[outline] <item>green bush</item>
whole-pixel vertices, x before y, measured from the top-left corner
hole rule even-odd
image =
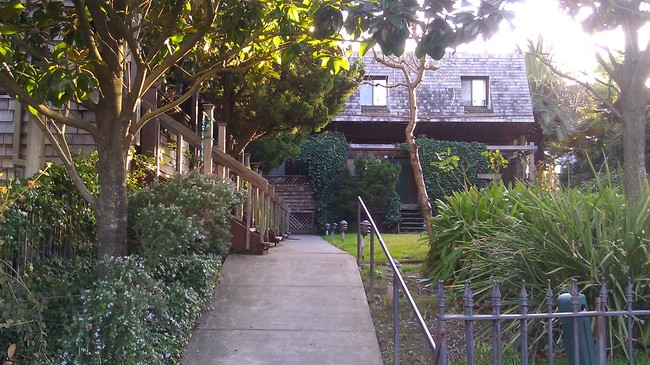
[[[610,289],[609,308],[625,309],[625,288],[628,277],[632,279],[636,308],[649,308],[650,287],[647,275],[650,253],[647,248],[650,243],[650,196],[647,192],[639,204],[628,208],[620,187],[601,185],[595,190],[564,189],[556,191],[544,191],[540,188],[518,185],[511,189],[496,185],[483,191],[472,189],[466,193],[456,193],[440,205],[439,215],[433,220],[435,232],[430,238],[431,247],[426,264],[426,274],[433,279],[442,279],[453,285],[460,285],[464,280],[471,279],[481,300],[489,300],[489,289],[494,279],[499,281],[505,297],[517,298],[517,292],[522,280],[526,281],[532,293],[531,302],[538,306],[537,311],[545,311],[544,292],[549,281],[556,293],[568,291],[570,278],[576,278],[589,303],[594,304],[603,279]],[[620,346],[625,336],[625,324],[621,321],[613,325],[610,341],[614,346]],[[636,331],[646,342],[650,333],[650,326],[635,322]]]
[[[95,217],[92,208],[80,195],[62,165],[52,165],[35,181],[34,177],[23,180],[15,180],[6,186],[9,195],[15,195],[18,199],[0,215],[0,258],[11,260],[22,255],[23,245],[27,244],[36,257],[43,256],[54,256],[71,257],[79,255],[94,254],[94,243],[96,239],[96,230]],[[97,191],[96,181],[93,177],[92,158],[79,156],[76,160],[80,175],[91,191]]]
[[[463,191],[472,186],[485,186],[486,182],[478,178],[477,174],[488,172],[489,160],[481,153],[486,150],[485,144],[434,140],[427,138],[418,138],[416,142],[418,146],[418,151],[428,195],[431,201],[442,199],[456,191]],[[406,144],[402,143],[397,145],[408,152]]]
[[[347,167],[346,163],[347,161],[348,145],[343,134],[331,132],[326,132],[321,134],[310,136],[301,144],[301,150],[296,159],[308,164],[308,171],[310,183],[313,191],[317,207],[316,209],[318,225],[323,230],[326,223],[338,221],[340,215],[337,200],[340,190],[340,184],[342,173]]]
[[[58,346],[60,364],[98,364],[113,363],[130,364],[157,363],[156,354],[152,343],[146,340],[150,337],[148,325],[148,320],[154,320],[157,313],[150,307],[162,301],[162,291],[157,284],[145,270],[142,262],[132,258],[119,258],[106,263],[106,277],[91,288],[85,291],[80,299],[80,307],[68,329],[71,335],[62,340]]]
[[[202,307],[210,298],[220,270],[220,257],[208,255],[203,256],[181,256],[148,262],[136,257],[120,258],[102,264],[107,268],[106,277],[96,282],[77,299],[66,333],[55,341],[57,364],[175,364],[180,357]]]
[[[345,172],[341,182],[343,186],[338,201],[338,205],[343,218],[351,222],[356,222],[357,212],[357,196],[361,196],[370,212],[386,231],[391,231],[400,220],[400,201],[395,189],[400,174],[401,166],[384,159],[369,156],[367,157],[359,157],[354,160],[355,172],[354,176],[349,176],[349,171]]]
[[[129,200],[130,250],[148,257],[161,255],[203,253],[225,254],[229,251],[231,207],[241,201],[241,195],[236,192],[232,183],[223,181],[213,176],[190,174],[188,175],[177,175],[163,183],[155,183],[132,195]]]

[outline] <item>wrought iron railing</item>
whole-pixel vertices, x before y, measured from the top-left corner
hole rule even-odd
[[[608,358],[607,334],[611,332],[607,319],[622,318],[625,323],[624,344],[629,364],[634,365],[634,326],[650,318],[650,310],[633,309],[634,295],[630,279],[625,290],[625,309],[607,307],[609,291],[603,282],[595,304],[595,310],[589,310],[584,295],[579,294],[576,280],[572,278],[570,292],[556,297],[549,284],[545,294],[546,312],[530,313],[530,295],[524,282],[520,288],[517,303],[519,313],[511,312],[517,308],[509,308],[509,312],[503,313],[504,304],[498,282],[493,282],[488,305],[474,301],[474,295],[469,280],[464,285],[462,296],[464,314],[446,313],[446,291],[442,281],[438,282],[437,295],[438,310],[436,338],[432,336],[399,270],[399,263],[393,259],[374,221],[362,199],[358,197],[357,234],[357,262],[363,267],[364,223],[370,225],[369,290],[372,297],[375,269],[375,238],[376,236],[387,259],[387,264],[393,273],[393,285],[394,365],[399,364],[399,292],[402,291],[424,336],[427,345],[433,355],[433,364],[445,365],[449,362],[447,336],[450,322],[463,323],[466,361],[468,365],[477,364],[476,344],[477,336],[475,325],[479,322],[490,322],[492,338],[492,364],[499,365],[504,364],[504,332],[511,336],[513,332],[505,331],[504,323],[514,323],[519,349],[517,360],[518,364],[526,365],[530,363],[531,349],[530,343],[533,321],[542,321],[543,332],[535,334],[535,339],[542,341],[541,347],[545,349],[544,357],[548,365],[553,365],[558,354],[557,345],[559,341],[557,334],[561,332],[569,364],[583,364],[606,365]],[[489,314],[476,313],[477,308],[486,308]],[[364,216],[368,219],[367,223],[361,221]],[[507,303],[511,307],[513,303],[510,299]],[[557,320],[563,322],[561,327]]]
[[[640,316],[650,316],[650,310],[633,310],[633,294],[631,280],[625,289],[626,310],[607,310],[608,289],[602,284],[594,311],[587,310],[586,305],[578,291],[576,280],[572,279],[570,293],[565,294],[569,308],[563,312],[555,309],[558,301],[549,285],[546,292],[546,313],[529,313],[529,295],[524,283],[519,290],[519,313],[501,313],[503,303],[498,283],[493,283],[491,294],[490,314],[476,314],[473,294],[469,280],[465,283],[463,295],[464,314],[449,314],[445,312],[445,291],[442,281],[438,284],[438,342],[440,346],[440,357],[439,364],[444,365],[448,363],[448,351],[446,338],[447,330],[447,322],[464,322],[467,365],[476,364],[474,323],[484,321],[491,322],[492,332],[492,364],[502,364],[502,326],[503,322],[512,321],[519,322],[520,365],[530,364],[529,331],[530,320],[544,321],[546,357],[547,364],[553,365],[557,353],[556,345],[558,339],[554,337],[555,329],[560,329],[553,319],[565,320],[562,330],[565,348],[570,349],[567,353],[570,364],[586,364],[607,365],[607,318],[625,317],[627,335],[625,339],[626,351],[630,365],[634,364],[633,337],[633,321],[638,321]],[[581,323],[583,318],[595,318],[595,325],[593,331],[590,323]]]
[[[393,275],[393,296],[392,300],[393,308],[393,327],[394,331],[393,336],[394,345],[393,352],[393,363],[396,365],[400,364],[399,355],[400,346],[399,337],[400,326],[399,311],[399,294],[401,289],[408,304],[412,310],[416,321],[424,336],[426,344],[433,355],[434,365],[436,365],[439,353],[439,348],[433,338],[413,298],[399,269],[399,264],[393,258],[362,198],[358,197],[357,227],[361,227],[362,217],[364,214],[370,225],[370,264],[369,289],[372,294],[374,282],[374,269],[375,265],[374,250],[375,235],[386,257],[388,266],[392,269]],[[358,231],[357,236],[357,262],[361,265],[363,264],[362,253],[363,248],[361,243],[362,239]]]

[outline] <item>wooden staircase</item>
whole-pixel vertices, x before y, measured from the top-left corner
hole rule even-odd
[[[401,221],[398,226],[398,233],[419,233],[423,231],[424,220],[421,214],[421,210],[417,204],[403,204],[400,210],[401,217]]]
[[[312,233],[317,231],[316,220],[316,203],[313,197],[313,192],[309,183],[308,176],[302,175],[285,175],[283,176],[266,176],[267,180],[274,186],[276,194],[278,194],[291,211],[289,221],[290,231],[294,233]]]

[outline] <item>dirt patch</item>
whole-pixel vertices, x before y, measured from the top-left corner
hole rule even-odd
[[[381,352],[385,365],[393,364],[394,335],[393,324],[392,288],[387,277],[384,265],[375,269],[375,278],[372,293],[369,286],[369,268],[363,270],[362,278],[364,282]],[[403,293],[400,291],[400,309],[399,354],[400,364],[417,365],[415,364],[433,364],[433,356],[426,342],[425,338]],[[435,338],[438,334],[436,316],[438,312],[438,303],[435,289],[422,279],[419,275],[420,265],[415,263],[402,265],[402,273],[411,293],[430,332]],[[460,333],[461,329],[448,329],[447,337],[450,359],[462,357],[461,351],[464,347],[464,336]]]

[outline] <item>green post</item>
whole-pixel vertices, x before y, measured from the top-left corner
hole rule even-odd
[[[567,350],[568,361],[569,365],[596,365],[596,358],[594,346],[594,341],[590,321],[588,317],[576,317],[574,318],[560,318],[563,331],[562,334],[563,342]],[[557,303],[559,312],[574,312],[571,293],[563,293],[558,298]],[[577,312],[586,311],[587,307],[586,298],[584,294],[578,294],[578,305]],[[578,322],[574,328],[574,320]],[[578,349],[574,349],[577,342]],[[577,333],[574,331],[577,327]]]

